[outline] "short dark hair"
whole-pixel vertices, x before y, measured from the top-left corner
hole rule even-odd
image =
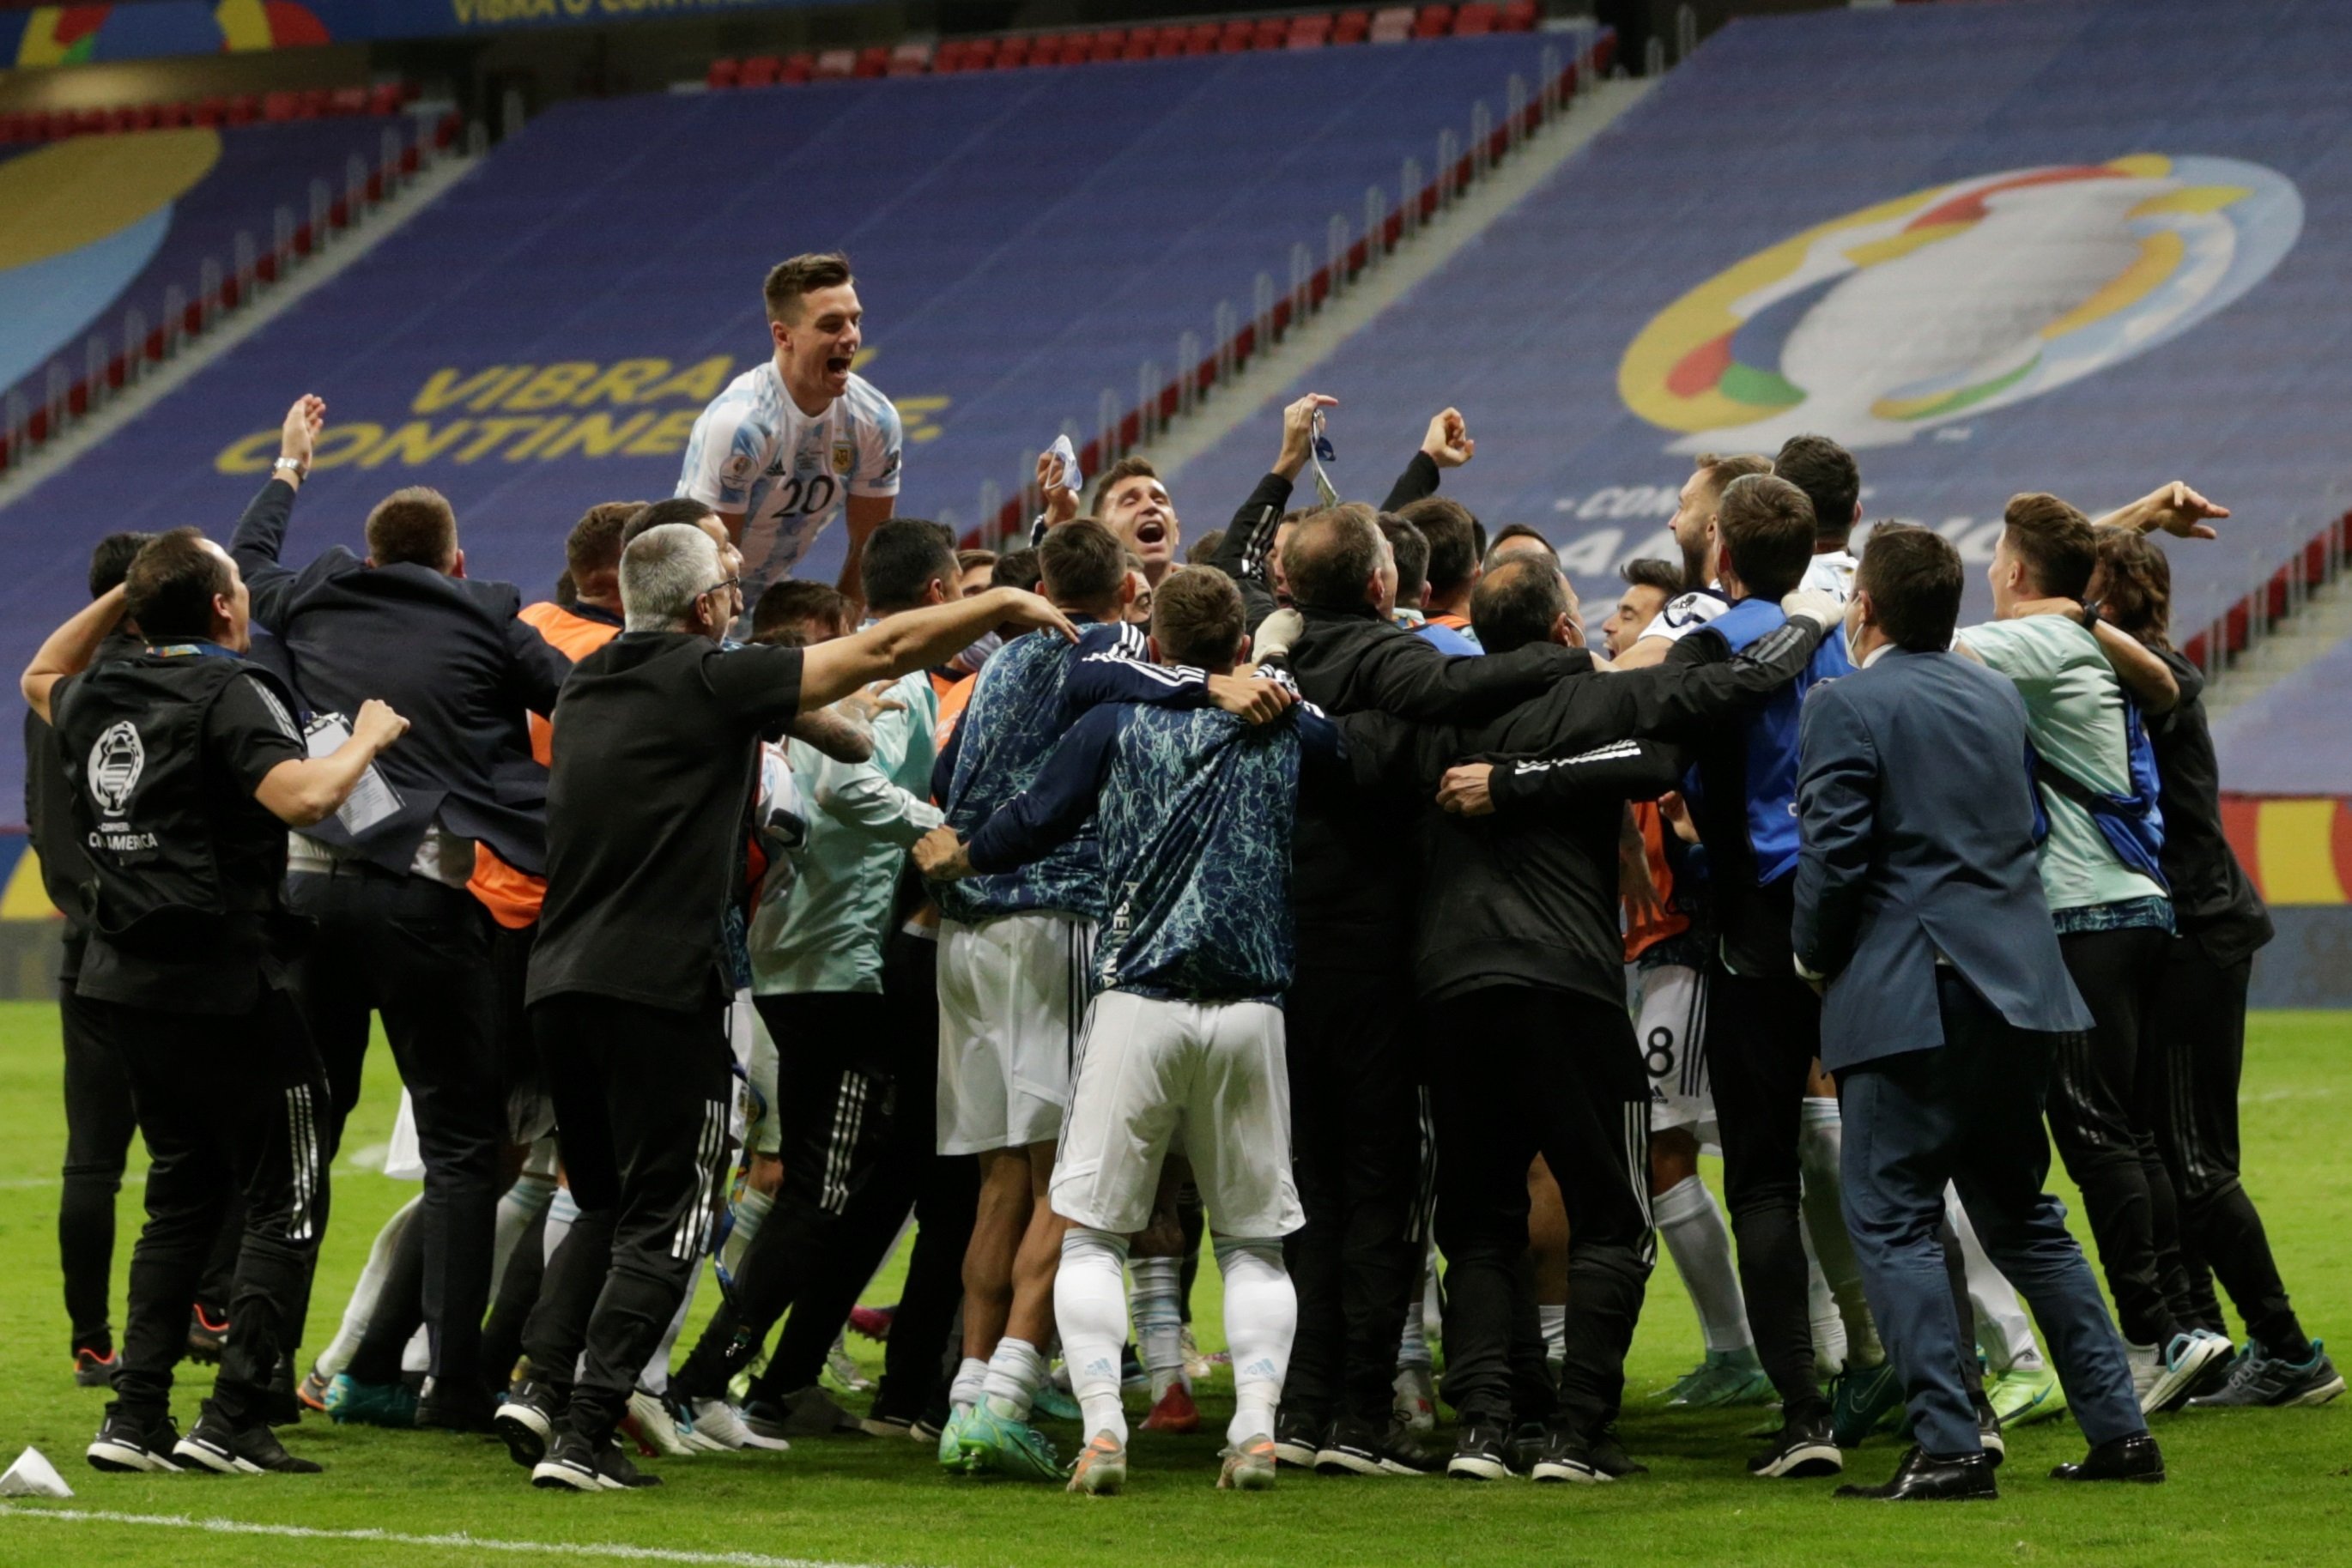
[[[752,610],[753,641],[773,642],[767,634],[780,628],[805,628],[813,625],[837,632],[847,629],[855,612],[850,601],[833,585],[811,580],[784,579],[772,583],[763,591]]]
[[[1379,568],[1383,541],[1370,507],[1335,507],[1315,512],[1299,520],[1283,549],[1284,573],[1295,603],[1304,607],[1343,610],[1363,606],[1365,586]]]
[[[1856,571],[1854,591],[1870,595],[1874,621],[1895,645],[1915,652],[1941,652],[1951,645],[1963,594],[1964,571],[1958,549],[1947,538],[1915,525],[1883,520],[1872,528]]]
[[[1426,538],[1429,554],[1425,575],[1428,588],[1442,593],[1457,590],[1472,578],[1483,553],[1477,519],[1460,503],[1445,497],[1428,497],[1404,506],[1395,514],[1418,528]]]
[[[998,559],[997,552],[984,549],[957,549],[954,555],[960,573],[984,568],[992,570]]]
[[[2129,528],[2109,528],[2095,529],[2098,561],[2102,574],[2100,589],[2101,614],[2116,625],[2152,649],[2169,649],[2168,630],[2171,589],[2168,556],[2154,540]]]
[[[126,612],[150,641],[180,638],[208,639],[212,633],[214,600],[233,593],[230,562],[207,545],[205,534],[189,525],[160,533],[142,545],[128,566],[125,577]]]
[[[1025,547],[1002,553],[992,570],[992,587],[1015,587],[1029,591],[1035,591],[1043,581],[1039,553],[1036,549]]]
[[[1115,599],[1129,570],[1126,549],[1110,530],[1091,518],[1078,518],[1051,529],[1037,549],[1038,565],[1045,591],[1055,602],[1065,609],[1093,609]]]
[[[1244,629],[1243,602],[1237,589],[1226,575],[1216,570],[1194,570],[1172,573],[1160,584],[1155,593],[1150,627],[1161,658],[1167,662],[1207,668],[1230,664],[1236,656]]]
[[[1218,528],[1211,530],[1187,547],[1184,559],[1189,565],[1204,565],[1214,557],[1224,542],[1226,529]]]
[[[98,599],[123,582],[131,561],[144,546],[157,536],[152,533],[138,531],[121,531],[105,536],[94,549],[89,562],[88,583],[90,598]]]
[[[642,501],[618,501],[595,504],[588,508],[570,530],[565,542],[566,572],[575,580],[591,572],[616,570],[625,543],[622,534],[626,524],[649,504]]]
[[[929,584],[937,579],[953,590],[961,580],[950,531],[926,519],[893,517],[880,525],[867,539],[861,560],[860,583],[868,607],[891,611],[919,603]]]
[[[854,282],[849,258],[842,253],[814,253],[796,256],[774,266],[767,275],[763,284],[763,299],[769,319],[794,325],[801,315],[801,301],[812,291]]]
[[[678,497],[644,504],[629,516],[620,529],[619,542],[622,549],[653,528],[676,523],[697,525],[705,517],[716,516],[715,507],[691,497]]]
[[[1396,514],[1381,514],[1376,523],[1390,545],[1397,570],[1396,601],[1401,604],[1418,606],[1425,594],[1430,548],[1426,538],[1416,525]]]
[[[571,570],[567,568],[560,572],[551,591],[551,600],[560,609],[572,610],[578,604],[578,591],[576,581]]]
[[[1717,516],[1724,556],[1749,595],[1777,601],[1801,583],[1814,551],[1816,524],[1810,501],[1798,486],[1775,476],[1749,474],[1737,478],[1722,491]]]
[[[1843,545],[1850,536],[1860,494],[1858,465],[1846,448],[1828,437],[1817,434],[1798,434],[1784,443],[1773,461],[1772,472],[1804,491],[1814,510],[1817,543]]]
[[[1567,580],[1557,563],[1531,556],[1508,558],[1480,579],[1471,600],[1472,623],[1482,647],[1489,653],[1503,653],[1548,639],[1559,617],[1569,609]]]
[[[364,538],[371,559],[377,565],[416,564],[442,570],[454,559],[457,548],[457,522],[450,503],[437,491],[426,486],[408,486],[393,492],[373,508],[365,520]]]
[[[1756,454],[1722,455],[1712,453],[1702,453],[1694,457],[1694,471],[1706,473],[1708,485],[1718,495],[1735,480],[1751,475],[1769,476],[1774,473],[1773,461]]]
[[[2099,559],[2095,530],[2084,514],[2069,504],[2047,493],[2021,493],[2011,497],[2004,510],[2005,538],[2013,555],[2022,561],[2036,588],[2045,596],[2081,600]]]
[[[1118,459],[1097,477],[1093,509],[1097,516],[1112,490],[1126,480],[1137,477],[1160,478],[1160,472],[1149,458],[1130,455]]]
[[[1487,546],[1485,553],[1490,556],[1506,542],[1516,538],[1531,538],[1556,551],[1556,548],[1547,535],[1532,526],[1521,523],[1513,523],[1504,527],[1494,535]]]
[[[1657,558],[1637,558],[1622,563],[1619,570],[1619,575],[1627,587],[1646,587],[1657,589],[1673,598],[1684,591],[1682,570],[1674,563]]]

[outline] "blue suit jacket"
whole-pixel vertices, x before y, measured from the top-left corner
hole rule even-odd
[[[523,711],[550,712],[572,662],[519,617],[520,593],[509,584],[451,578],[421,564],[371,568],[342,547],[331,547],[299,571],[278,563],[294,495],[291,487],[275,478],[264,486],[238,525],[230,548],[250,590],[253,620],[275,633],[280,668],[307,708],[353,716],[368,697],[383,699],[411,722],[411,730],[378,758],[377,768],[404,800],[404,809],[355,841],[331,819],[306,831],[393,870],[406,871],[426,830],[436,816],[450,831],[488,843],[508,863],[537,875],[545,870],[543,789],[517,789],[510,758],[529,752]]]
[[[2065,971],[2037,871],[2024,706],[2010,681],[1960,656],[1890,650],[1872,666],[1814,689],[1801,714],[1798,804],[1802,842],[1795,880],[1794,950],[1801,962],[1830,978],[1822,1018],[1822,1061],[1830,1071],[1944,1044],[1934,969],[1940,953],[2011,1026],[2043,1033],[2088,1029],[2092,1020]]]

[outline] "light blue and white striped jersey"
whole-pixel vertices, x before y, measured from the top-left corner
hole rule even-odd
[[[900,487],[902,450],[901,421],[888,398],[854,373],[844,393],[817,416],[807,415],[791,400],[772,359],[739,375],[701,413],[691,431],[676,494],[724,511],[742,513],[743,595],[751,605],[769,583],[787,575],[826,526],[842,514],[846,496],[893,497]]]

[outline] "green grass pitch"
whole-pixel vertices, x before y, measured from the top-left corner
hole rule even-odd
[[[2082,1450],[2071,1421],[2016,1433],[1997,1503],[1906,1509],[1831,1500],[1832,1482],[1754,1482],[1741,1470],[1755,1411],[1669,1415],[1643,1399],[1696,1360],[1696,1324],[1664,1253],[1632,1359],[1624,1436],[1650,1475],[1600,1488],[1286,1476],[1271,1495],[1215,1493],[1217,1436],[1136,1439],[1130,1490],[1117,1499],[1078,1499],[1046,1487],[947,1478],[918,1445],[855,1436],[798,1441],[791,1454],[652,1461],[667,1484],[645,1493],[588,1497],[535,1492],[493,1441],[455,1435],[339,1428],[314,1416],[286,1438],[328,1469],[317,1478],[98,1475],[80,1458],[105,1396],[70,1384],[53,1229],[62,1134],[54,1007],[5,1003],[0,1016],[0,1448],[39,1447],[78,1492],[72,1502],[0,1502],[0,1563],[55,1568],[147,1563],[465,1568],[541,1560],[1066,1568],[1099,1563],[1256,1565],[1606,1563],[1772,1564],[2080,1563],[2132,1567],[2352,1563],[2352,1398],[2321,1409],[2168,1416],[2157,1422],[2173,1475],[2161,1488],[2065,1488],[2043,1479],[2048,1467]],[[2254,1019],[2244,1100],[2251,1181],[2306,1324],[2352,1351],[2352,1015],[2270,1013]],[[387,1051],[371,1052],[366,1098],[347,1135],[311,1328],[314,1350],[332,1328],[375,1227],[415,1189],[353,1165],[350,1156],[387,1137],[396,1093]],[[1850,1474],[1875,1482],[1890,1471],[1898,1449],[1883,1437],[1849,1455]],[[1204,1265],[1195,1305],[1203,1343],[1218,1343],[1216,1270]],[[117,1239],[116,1294],[140,1213],[137,1155]],[[1212,1385],[1202,1398],[1211,1428],[1221,1428],[1230,1393]],[[175,1410],[185,1424],[198,1396],[191,1380]],[[1047,1427],[1068,1450],[1076,1430]]]

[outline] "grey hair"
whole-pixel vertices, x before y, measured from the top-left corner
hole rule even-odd
[[[687,628],[695,600],[719,581],[723,572],[717,547],[708,534],[693,524],[673,522],[650,528],[627,544],[620,563],[620,587],[627,631],[679,631]]]

